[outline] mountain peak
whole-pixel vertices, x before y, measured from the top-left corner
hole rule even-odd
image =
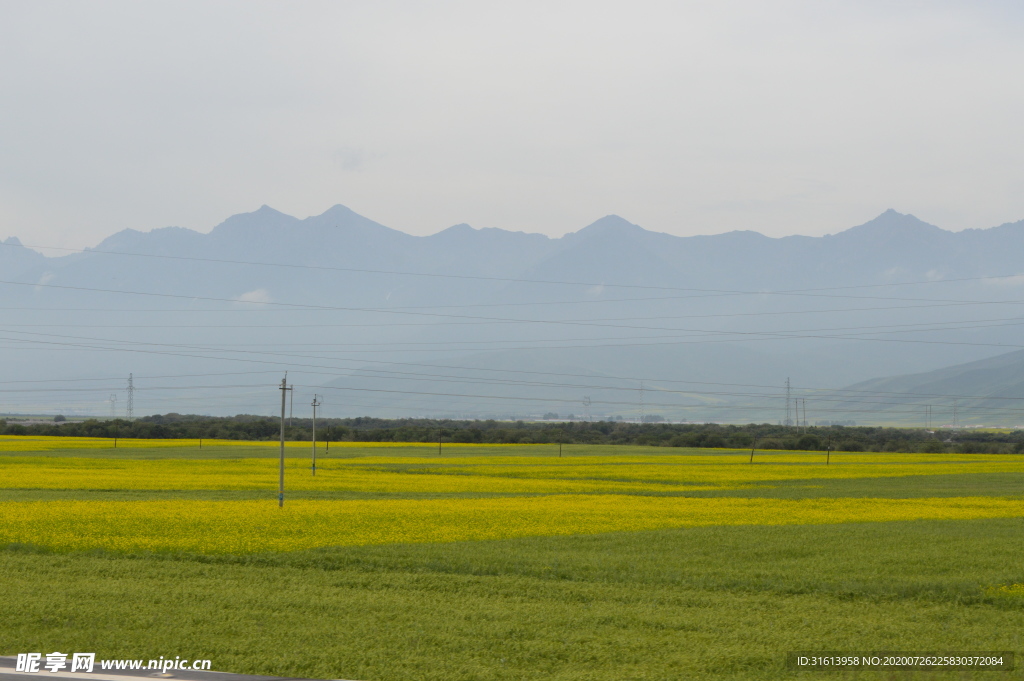
[[[449,227],[437,233],[438,234],[466,234],[478,231],[470,225],[466,223],[460,223]]]
[[[336,219],[345,217],[345,218],[354,216],[365,219],[365,218],[343,204],[336,204],[317,216],[313,216],[320,218],[334,218]]]
[[[615,233],[635,233],[638,231],[647,231],[642,228],[632,223],[617,215],[611,214],[599,219],[575,233],[579,235],[591,235]]]
[[[941,228],[923,221],[911,214],[900,213],[890,208],[866,223],[845,230],[839,234],[861,234],[874,236],[902,234],[933,234],[945,232]]]

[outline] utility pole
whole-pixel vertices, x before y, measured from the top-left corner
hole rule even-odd
[[[288,392],[294,389],[287,386],[287,371],[280,386],[281,394],[281,414],[280,437],[280,456],[279,479],[279,507],[283,507],[284,501],[284,485],[285,463],[285,420],[286,398]]]
[[[132,421],[134,416],[133,411],[133,398],[134,394],[133,377],[131,373],[129,375],[127,387],[127,402],[126,415],[128,422]]]
[[[316,424],[316,409],[320,404],[317,399],[316,393],[314,394],[312,404],[313,413],[312,426],[312,475],[315,476],[316,470],[316,432],[315,428]]]

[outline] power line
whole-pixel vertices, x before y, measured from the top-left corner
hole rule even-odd
[[[448,393],[428,391],[391,390],[375,388],[363,388],[321,385],[316,387],[323,390],[330,390],[442,397],[453,397],[523,402],[579,404],[579,400],[572,398],[543,398],[502,395],[489,395],[462,393]],[[766,407],[759,405],[749,406],[665,403],[647,403],[647,406],[654,406],[674,408],[709,409],[719,409],[731,411],[765,411]],[[824,408],[817,411],[824,413],[900,413],[915,414],[919,413],[916,409],[903,411],[899,410],[843,409],[832,409]],[[631,402],[611,400],[591,400],[590,404],[630,406]],[[997,408],[999,411],[1024,414],[1024,409]]]
[[[266,384],[240,384],[238,385],[204,385],[182,386],[155,386],[146,388],[147,393],[166,391],[224,390],[233,390],[243,388],[261,388]],[[105,392],[107,388],[99,387],[91,388],[17,388],[13,389],[5,388],[0,388],[0,393],[70,393],[79,392],[90,393]]]
[[[326,348],[335,347],[424,346],[487,345],[503,343],[545,343],[589,341],[655,339],[681,337],[677,335],[588,337],[580,338],[531,338],[504,340],[430,341],[379,341],[363,343],[238,343],[220,344],[206,347],[313,347]],[[861,325],[850,327],[830,327],[815,329],[796,329],[782,333],[841,331],[845,330],[884,333],[920,333],[964,330],[969,331],[984,328],[997,328],[1024,325],[1024,320],[1015,317],[990,320],[966,320],[946,323],[932,322],[881,325]],[[0,327],[7,329],[22,328],[148,328],[192,328],[185,326],[152,326],[126,325],[122,327],[111,327],[107,325],[64,325],[2,324]],[[624,330],[661,328],[684,333],[730,335],[745,333],[780,333],[776,332],[741,331],[706,329],[672,329],[668,327],[647,327],[615,326]],[[199,326],[195,328],[266,328],[265,326],[243,327],[214,326]],[[324,325],[345,328],[349,325]],[[1004,323],[994,324],[981,324],[990,321]],[[32,333],[13,330],[12,333]],[[288,328],[305,328],[300,325]],[[580,322],[593,320],[570,320]]]
[[[512,380],[480,379],[433,374],[421,374],[416,376],[380,377],[386,380],[399,380],[433,382],[446,382],[491,385],[520,386],[548,389],[594,389],[630,392],[639,392],[641,409],[643,412],[645,387],[642,382],[639,388],[605,385],[557,383],[545,383],[534,381],[516,381]],[[686,390],[673,390],[660,388],[655,391],[660,394],[744,397],[764,398],[770,400],[776,397],[776,393],[762,393]],[[264,384],[242,384],[226,386],[155,386],[146,389],[151,392],[182,390],[215,390],[258,389]],[[830,396],[826,395],[817,396],[820,402],[835,402],[843,404],[869,404],[875,406],[884,406],[888,405],[905,406],[906,402],[884,402],[877,400],[854,399],[844,396]],[[100,388],[23,388],[19,389],[0,389],[0,393],[75,392],[97,392]],[[968,399],[986,400],[990,398],[984,396],[973,396]],[[1024,398],[999,397],[995,399],[1012,400],[1020,400]],[[959,396],[943,395],[942,397],[953,399]],[[732,408],[740,405],[724,405],[723,408]],[[539,401],[547,400],[547,397],[535,397]],[[791,398],[799,404],[800,398]]]
[[[321,308],[301,306],[291,309],[249,308],[238,307],[226,308],[167,308],[83,307],[63,308],[32,306],[28,307],[0,307],[0,310],[34,312],[110,312],[123,313],[127,312],[178,313],[196,314],[203,313],[272,313],[277,314],[287,312],[323,312]],[[784,310],[764,312],[743,312],[677,316],[674,318],[707,318],[832,313],[943,308],[982,304],[1024,304],[1024,300],[1015,299],[1000,301],[958,301],[921,305],[879,306],[818,309]],[[486,308],[520,306],[541,306],[549,304],[564,305],[594,303],[610,303],[649,300],[690,300],[701,296],[676,296],[667,297],[624,299],[600,299],[585,301],[567,301],[555,303],[536,302],[520,303],[498,303],[451,305],[399,306],[391,308],[347,308],[335,310],[344,312],[353,311],[372,313],[394,311],[467,308]],[[371,324],[345,324],[336,326],[421,326],[421,323],[377,323]],[[232,299],[216,299],[237,304],[243,302],[253,305],[260,304]],[[264,328],[263,324],[243,328]],[[97,326],[110,327],[106,323]],[[459,322],[447,322],[453,325]]]
[[[321,369],[344,370],[345,367],[318,365],[298,364],[293,361],[289,362],[266,360],[246,359],[221,355],[216,357],[156,350],[145,350],[129,347],[118,347],[114,348],[73,343],[46,341],[34,339],[28,341],[20,341],[51,345],[66,346],[107,351],[122,351],[186,357],[197,359],[209,359],[227,361],[235,361],[282,365]],[[173,344],[127,341],[112,341],[137,345],[179,348],[201,352],[209,350],[200,346],[192,346],[180,344]],[[284,353],[257,352],[240,350],[238,354],[248,354],[262,356],[283,357],[293,359],[297,356]],[[35,334],[56,337],[108,342],[110,339],[92,339],[62,335],[58,336],[43,334]],[[402,362],[378,362],[376,363],[435,367],[439,365],[427,365]],[[482,371],[489,371],[488,369],[459,367],[450,367],[456,369]],[[534,372],[513,371],[509,373],[537,373],[543,375],[554,375],[543,372]],[[339,361],[329,358],[318,358],[314,356],[307,359],[326,359],[330,361]],[[620,380],[639,380],[631,377],[624,377]],[[698,383],[693,381],[684,383]],[[590,376],[578,375],[587,378]]]
[[[140,378],[152,379],[175,378],[210,377],[215,377],[235,375],[251,375],[273,373],[280,373],[276,370],[259,370],[255,371],[235,372],[224,372],[193,374],[151,375],[140,376]],[[56,379],[11,380],[5,380],[1,382],[4,384],[19,383],[40,383],[63,382],[109,381],[123,380],[123,377],[107,377],[105,378],[78,378]]]
[[[94,340],[99,340],[105,342],[115,342],[117,343],[128,342],[132,341],[120,341],[109,339],[91,339]],[[196,349],[203,351],[211,351],[211,348],[206,348],[200,347]],[[122,348],[99,348],[97,349],[113,350],[124,349]],[[24,339],[12,339],[18,342],[25,342]],[[180,355],[185,356],[195,357],[197,355]],[[860,339],[863,340],[877,340],[875,339]],[[153,345],[150,343],[144,343],[147,345]],[[167,345],[165,344],[156,344],[159,345]],[[759,332],[751,332],[754,333],[761,333]],[[260,354],[266,354],[265,352]],[[211,356],[206,358],[212,358]]]
[[[692,407],[713,408],[708,405],[681,405],[677,403],[670,405],[679,408],[688,407]],[[661,392],[681,392],[684,394],[712,394],[705,391],[663,391]],[[903,406],[905,403],[884,403],[875,401],[866,403],[875,406],[889,405],[888,404]],[[722,405],[720,408],[728,410],[742,410],[741,405]],[[516,398],[519,399],[531,399],[538,402],[548,401],[552,398],[533,397],[535,398]],[[826,400],[824,401],[850,402],[861,402],[858,400],[837,399],[833,400]],[[1008,411],[1003,408],[993,407],[988,407],[985,411]],[[770,397],[770,395],[761,394],[747,395],[749,396],[764,397]],[[456,396],[459,394],[453,393],[432,393],[443,395]],[[872,409],[874,410],[867,410],[875,414],[886,410]],[[627,388],[620,388],[608,385],[607,389],[617,389],[622,390]],[[846,407],[838,411],[850,411],[850,407]],[[407,391],[389,391],[396,393],[409,392]],[[502,382],[495,381],[491,384],[502,384]],[[980,396],[975,399],[985,399],[985,396]],[[829,409],[824,411],[833,412],[838,410],[833,410]],[[741,396],[744,394],[739,394],[733,393],[733,395]],[[762,407],[754,407],[754,409],[762,409]],[[620,404],[628,404],[628,402],[623,402]],[[594,386],[582,386],[593,388]],[[1008,410],[1016,412],[1020,410]],[[242,387],[253,387],[251,386],[239,386]],[[371,389],[361,389],[365,391]],[[332,390],[337,388],[328,388]],[[719,395],[724,393],[715,393]],[[865,410],[856,410],[860,412]]]
[[[155,297],[210,302],[224,302],[240,304],[323,310],[351,311],[461,318],[478,318],[472,316],[417,312],[395,308],[363,308],[289,303],[269,301],[252,301],[205,296],[196,296],[75,286],[0,280],[0,284],[4,284],[37,288],[45,288]],[[744,295],[765,296],[769,295],[845,299],[945,303],[970,304],[991,304],[1022,301],[986,301],[951,299],[917,298],[905,298],[886,296],[856,296],[825,294],[814,292],[834,289],[817,289],[766,291],[740,291],[705,289],[692,289],[665,287],[637,287],[641,288],[661,288],[667,290],[687,290],[700,291],[715,297]],[[710,297],[702,295],[697,297]]]
[[[577,349],[619,347],[646,347],[731,342],[755,342],[788,339],[813,339],[956,346],[991,347],[1009,349],[1022,349],[1024,345],[1004,343],[992,343],[965,341],[947,341],[869,337],[863,334],[829,335],[797,332],[688,330],[678,330],[688,332],[690,336],[668,336],[677,340],[644,343],[604,343],[518,346],[499,348],[502,351],[549,349]],[[302,355],[237,349],[237,344],[224,348],[110,339],[19,331],[6,331],[8,333],[55,338],[68,338],[128,345],[148,345],[168,347],[188,348],[206,352],[223,353],[228,352],[272,356],[286,356],[333,361],[333,358],[307,354]],[[356,350],[349,349],[343,351],[349,354],[374,354],[399,352],[395,350],[375,349]],[[20,343],[47,343],[34,338],[20,338],[0,337],[0,339]],[[451,352],[445,348],[402,350],[400,352]],[[130,349],[122,348],[101,347],[96,349],[111,351]],[[72,343],[48,343],[73,347],[79,346]],[[696,335],[696,340],[678,340],[680,338],[689,338]]]
[[[2,323],[4,328],[92,328],[117,329],[267,329],[266,324],[124,324],[94,323],[85,324],[63,323]],[[424,322],[402,323],[378,322],[373,324],[353,323],[303,324],[289,323],[288,328],[340,328],[344,329],[365,327],[376,328],[393,326],[411,327],[445,328],[450,326],[477,325],[482,322]],[[774,316],[787,313],[729,313],[706,315],[661,315],[649,317],[588,318],[564,320],[578,322],[624,321],[654,319],[689,319],[728,318],[752,316]],[[844,327],[866,329],[923,326],[978,324],[990,322],[1024,323],[1024,319],[1019,315],[1011,317],[911,323],[891,325]],[[917,306],[905,306],[893,308],[881,307],[851,309],[792,311],[791,314],[831,312],[902,310]],[[490,324],[511,324],[534,321],[530,320],[509,319],[504,321],[484,322]],[[957,326],[944,326],[936,330],[957,330]],[[982,327],[965,327],[969,329]]]
[[[820,333],[832,331],[853,331],[862,336],[871,333],[916,333],[955,330],[969,331],[986,328],[1014,326],[1024,324],[1019,318],[990,320],[966,320],[958,322],[929,322],[867,326],[862,325],[841,327],[832,327],[775,331],[745,331],[722,329],[710,329],[607,324],[598,321],[616,321],[615,319],[601,320],[536,320],[520,319],[507,321],[529,324],[549,324],[606,328],[630,330],[670,331],[679,334],[690,334],[726,336],[768,336],[785,334]],[[253,343],[247,344],[231,343],[226,346],[232,348],[243,346],[252,347],[280,346],[299,347],[325,347],[378,345],[442,345],[448,347],[460,341],[395,341],[382,343]],[[525,343],[544,343],[598,340],[658,339],[678,336],[648,336],[633,337],[622,336],[599,338],[575,338],[461,341],[463,344]],[[8,332],[28,335],[52,335],[26,331],[12,330]],[[997,324],[979,324],[986,321],[1004,322]],[[131,342],[112,339],[104,339],[110,342]],[[215,351],[215,347],[207,345],[207,349]],[[29,324],[28,328],[37,328]]]
[[[395,275],[515,283],[523,283],[614,288],[690,291],[733,294],[757,295],[765,292],[679,287],[649,286],[645,285],[533,279],[404,271],[295,264],[260,261],[249,261],[160,254],[150,254],[116,251],[107,251],[19,244],[0,243],[4,245],[47,250],[58,250],[68,252],[150,258],[223,264],[276,267],[295,269]],[[801,293],[805,292],[924,285],[973,281],[997,280],[1016,277],[1020,274],[1010,274],[950,279],[933,279],[913,281],[786,290],[773,293]]]

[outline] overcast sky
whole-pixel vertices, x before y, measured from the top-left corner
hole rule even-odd
[[[176,225],[207,231],[227,216],[267,205],[303,218],[339,203],[386,225],[420,235],[459,223],[562,235],[612,212],[652,230],[684,235],[751,229],[772,235],[831,233],[865,221],[891,207],[953,230],[1024,220],[1024,2],[827,2],[747,1],[669,2],[193,2],[67,2],[0,0],[0,238],[16,234],[26,243],[79,247],[93,244],[116,230]]]

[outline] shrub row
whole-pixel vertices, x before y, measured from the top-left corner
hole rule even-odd
[[[317,436],[319,440],[389,442],[436,442],[439,436],[446,442],[491,444],[510,443],[624,444],[674,447],[735,448],[824,451],[828,446],[837,451],[908,452],[1024,453],[1024,431],[998,432],[966,430],[939,430],[830,426],[801,427],[764,424],[743,425],[594,422],[463,421],[420,419],[381,419],[361,417],[348,419],[317,419]],[[266,440],[279,438],[280,421],[274,418],[248,415],[219,417],[173,414],[146,416],[130,422],[125,420],[97,420],[27,425],[0,420],[0,434],[148,438],[204,438]],[[311,419],[292,419],[286,429],[287,440],[311,440]]]

